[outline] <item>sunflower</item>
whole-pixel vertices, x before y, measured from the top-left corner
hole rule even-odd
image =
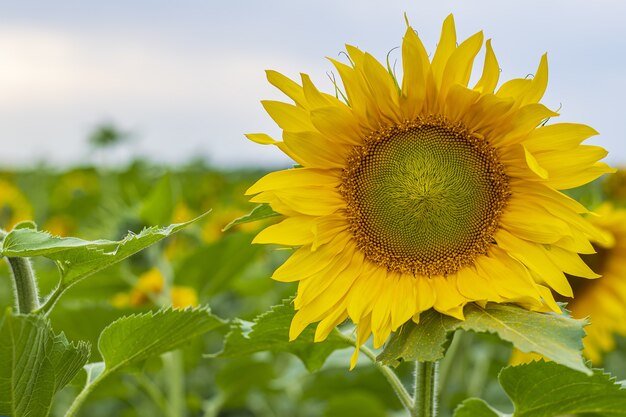
[[[289,339],[295,339],[309,324],[318,322],[314,340],[323,341],[333,328],[348,318],[357,325],[357,347],[374,334],[374,347],[380,347],[393,331],[409,320],[418,321],[421,312],[432,309],[463,320],[463,307],[470,302],[514,303],[534,311],[559,311],[550,289],[569,298],[573,293],[564,273],[587,278],[599,277],[577,255],[595,252],[589,239],[605,242],[609,237],[585,219],[586,208],[558,191],[586,183],[613,170],[600,161],[607,153],[602,147],[580,145],[583,140],[598,133],[586,125],[567,123],[546,125],[546,120],[559,115],[539,102],[547,86],[548,68],[545,54],[533,79],[512,79],[496,90],[500,71],[490,40],[487,40],[482,76],[473,87],[468,87],[474,59],[484,44],[482,31],[457,45],[454,21],[451,15],[444,22],[441,37],[431,62],[424,46],[409,23],[402,44],[402,81],[369,54],[347,44],[348,65],[331,59],[343,83],[339,98],[319,91],[305,73],[300,84],[274,71],[267,71],[268,81],[287,95],[295,104],[263,100],[264,108],[283,131],[281,142],[265,134],[247,134],[253,142],[276,145],[299,165],[295,168],[269,173],[246,191],[252,202],[265,203],[286,218],[259,233],[253,242],[295,247],[294,253],[273,275],[274,280],[288,282],[299,281]],[[355,365],[358,348],[350,365]]]
[[[584,349],[582,353],[595,364],[602,363],[602,352],[608,352],[614,349],[615,345],[614,337],[616,333],[626,337],[626,262],[626,209],[615,208],[611,203],[606,203],[596,210],[600,217],[589,218],[595,225],[611,234],[615,240],[612,245],[596,245],[596,253],[582,257],[586,263],[597,272],[603,276],[598,280],[586,281],[575,278],[570,279],[573,289],[573,299],[569,300],[568,304],[572,317],[577,318],[589,317],[591,323],[585,328],[587,335],[583,340]]]

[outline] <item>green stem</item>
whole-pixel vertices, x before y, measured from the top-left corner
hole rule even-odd
[[[367,356],[383,375],[387,380],[395,392],[403,406],[409,411],[413,406],[413,400],[401,381],[393,370],[387,366],[382,364],[376,360],[376,354],[363,344],[360,348],[360,352]],[[356,347],[356,341],[352,338],[338,331],[335,333],[344,340]]]
[[[71,417],[75,416],[77,412],[80,408],[86,399],[99,383],[110,374],[106,370],[103,372],[90,383],[87,381],[84,387],[72,403],[70,407],[66,413],[64,417]]]
[[[162,355],[164,370],[164,375],[166,375],[166,393],[169,405],[178,417],[182,417],[186,415],[185,398],[185,384],[182,351],[178,350],[176,351],[168,352]]]
[[[169,403],[161,391],[154,382],[153,382],[143,374],[134,375],[136,381],[139,386],[161,410],[164,416],[169,417],[177,417],[178,415],[175,410],[171,407]]]
[[[376,360],[376,355],[368,347],[364,345],[360,347],[360,351],[364,353],[380,371],[387,380],[395,392],[403,406],[410,411],[413,406],[413,400],[397,375],[390,367],[382,364]]]
[[[42,305],[34,312],[37,313],[42,313],[46,315],[50,312],[67,288],[60,283],[53,291],[50,296],[47,297]]]
[[[415,381],[415,399],[411,413],[411,417],[437,417],[437,394],[438,386],[437,382],[438,374],[438,362],[416,362]]]
[[[16,298],[17,311],[22,314],[28,314],[38,309],[39,305],[38,292],[35,276],[28,258],[14,257],[6,257],[12,271],[14,282]]]

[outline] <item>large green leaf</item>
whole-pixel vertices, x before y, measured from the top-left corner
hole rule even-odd
[[[99,340],[99,349],[105,363],[107,374],[120,368],[175,349],[185,345],[190,339],[226,324],[223,320],[211,314],[209,310],[204,308],[179,310],[169,308],[160,310],[155,313],[151,312],[123,317],[115,321],[102,331]]]
[[[13,417],[32,416],[44,417],[48,415],[54,395],[76,375],[87,361],[90,349],[88,344],[83,342],[70,343],[63,334],[54,335],[47,318],[35,315],[15,315],[9,309],[0,323],[0,379],[0,415],[8,415]]]
[[[585,365],[581,355],[585,321],[573,319],[564,315],[532,312],[518,306],[490,303],[484,308],[474,304],[469,304],[464,308],[465,320],[461,320],[439,313],[432,309],[421,314],[419,324],[409,322],[393,335],[384,350],[377,359],[387,365],[396,365],[399,360],[422,361],[437,361],[443,357],[452,332],[461,329],[468,331],[496,333],[501,339],[511,342],[515,347],[524,352],[536,352],[556,362],[585,373],[592,373]]]
[[[223,229],[224,232],[235,226],[241,224],[258,221],[264,219],[280,216],[282,215],[273,211],[269,204],[262,204],[257,206],[248,214],[244,216],[238,218],[227,224]]]
[[[486,403],[482,400],[477,398],[471,398],[466,400],[455,410],[454,417],[510,417],[508,414],[504,414],[497,411],[492,408]]]
[[[295,341],[289,341],[289,327],[294,314],[294,310],[290,300],[285,300],[283,304],[272,307],[270,311],[256,317],[252,323],[239,320],[232,321],[231,330],[227,336],[223,350],[212,356],[225,357],[239,357],[262,351],[281,352],[289,352],[299,357],[310,372],[321,368],[327,358],[333,351],[353,346],[348,340],[340,335],[337,330],[333,331],[324,342],[313,343],[315,330],[311,327],[306,328]]]
[[[505,368],[499,375],[499,381],[503,388],[514,404],[514,410],[513,417],[549,417],[589,413],[594,415],[611,417],[626,416],[626,390],[609,375],[598,369],[594,370],[592,375],[586,375],[553,362],[538,361],[523,365]],[[464,402],[455,412],[455,417],[498,417],[501,413],[493,411],[487,412],[490,408],[480,400],[471,399]]]
[[[68,286],[92,274],[124,259],[136,253],[195,222],[205,216],[203,215],[188,222],[170,225],[166,227],[148,227],[138,234],[130,233],[123,239],[119,241],[100,240],[88,241],[72,237],[61,238],[53,236],[46,232],[25,228],[13,230],[6,237],[3,242],[0,254],[7,257],[24,257],[43,256],[56,261],[61,272],[62,286]]]

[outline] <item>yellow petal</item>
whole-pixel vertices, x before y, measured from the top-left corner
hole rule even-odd
[[[269,82],[289,97],[299,106],[304,108],[308,108],[308,104],[303,92],[303,88],[295,82],[284,75],[278,72],[271,70],[267,70],[266,75]]]
[[[362,275],[358,277],[348,297],[348,301],[347,308],[349,315],[354,322],[358,323],[361,318],[371,313],[373,306],[378,295],[387,281],[387,273],[385,268],[381,268],[368,262],[364,267],[364,271]]]
[[[452,316],[461,320],[464,320],[463,307],[469,301],[464,297],[462,296],[458,289],[456,281],[456,275],[450,275],[446,277],[435,277],[430,280],[437,294],[437,298],[434,304],[434,308],[441,313]]]
[[[545,151],[566,151],[573,150],[585,140],[599,133],[596,130],[586,125],[570,123],[559,123],[557,124],[549,125],[538,128],[531,132],[524,144],[525,147],[532,152]]]
[[[261,231],[252,241],[253,244],[277,244],[293,246],[299,246],[311,243],[313,239],[313,228],[317,218],[308,216],[300,216],[296,217],[291,217],[287,218],[281,222],[270,226]]]
[[[344,250],[351,237],[347,232],[336,236],[333,241],[314,252],[311,252],[310,247],[306,246],[298,249],[273,273],[272,279],[283,282],[292,282],[302,280],[320,271],[328,266],[335,258],[337,254]]]
[[[246,195],[256,194],[260,192],[286,188],[315,187],[334,188],[339,186],[341,182],[341,171],[329,169],[324,170],[311,168],[295,168],[284,170],[271,172],[260,179],[246,191]]]
[[[413,120],[419,113],[422,107],[425,97],[425,80],[429,65],[428,55],[421,41],[415,32],[413,28],[408,26],[404,37],[402,47],[403,78],[402,85],[402,95],[404,116],[409,120]]]
[[[416,311],[416,301],[415,286],[414,281],[417,279],[412,276],[404,274],[401,274],[395,285],[391,311],[391,325],[392,331],[396,331],[397,329],[411,318]]]
[[[482,76],[474,88],[477,91],[481,93],[493,93],[498,82],[500,73],[499,65],[491,44],[491,40],[489,38],[486,42],[486,50],[484,63]]]
[[[311,111],[311,121],[317,130],[325,137],[333,143],[341,143],[347,145],[362,145],[365,136],[360,127],[358,121],[353,114],[349,107],[342,105],[338,106],[318,108]]]
[[[361,319],[357,328],[356,348],[351,358],[350,366],[350,370],[354,369],[357,362],[360,348],[367,340],[371,334],[371,316],[367,315]]]
[[[444,71],[440,92],[440,97],[445,98],[451,85],[459,84],[466,87],[469,81],[474,60],[482,46],[483,38],[483,32],[478,32],[459,45],[450,56]]]
[[[514,79],[509,81],[502,85],[496,94],[501,97],[512,97],[520,107],[534,103],[538,103],[546,90],[548,78],[548,71],[547,56],[545,53],[541,58],[539,66],[534,78],[530,79]]]
[[[560,248],[552,245],[546,245],[541,248],[552,261],[561,269],[566,273],[575,276],[591,279],[600,277],[600,275],[591,270],[585,262],[584,263],[578,254]]]
[[[339,194],[337,190],[311,187],[310,189],[302,188],[279,189],[273,191],[263,192],[251,198],[250,201],[256,203],[268,203],[268,194],[272,195],[290,209],[303,215],[318,216],[330,215],[340,209],[345,208],[345,202]]]
[[[364,57],[363,73],[368,83],[372,96],[376,98],[376,101],[381,112],[391,120],[399,122],[402,121],[399,106],[399,92],[394,80],[387,70],[382,66],[380,62],[371,55],[366,53]]]
[[[437,86],[440,86],[445,68],[448,60],[456,48],[456,33],[454,19],[452,13],[445,18],[443,25],[440,39],[435,53],[433,58],[431,67],[435,82]]]
[[[557,292],[567,297],[572,297],[572,290],[561,269],[557,268],[555,264],[548,258],[538,245],[516,237],[505,230],[501,229],[494,236],[499,246],[508,252],[510,255],[519,260],[532,270],[546,283]]]
[[[309,115],[308,111],[300,107],[286,103],[268,100],[265,100],[261,102],[267,112],[280,128],[287,131],[297,132],[314,130]]]
[[[328,169],[333,168],[343,169],[345,167],[346,159],[351,149],[342,143],[332,142],[319,133],[310,131],[312,132],[284,132],[283,136],[284,142],[296,157],[298,162],[305,167],[320,168]]]

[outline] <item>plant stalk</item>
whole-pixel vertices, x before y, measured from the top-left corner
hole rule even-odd
[[[411,410],[411,417],[437,417],[438,371],[438,362],[416,362],[415,377],[415,395],[413,407]]]
[[[81,407],[86,399],[99,383],[109,375],[106,370],[102,373],[91,382],[87,381],[84,387],[72,403],[70,407],[67,411],[64,417],[71,417],[75,416],[78,411]]]
[[[7,261],[11,269],[13,277],[16,297],[16,307],[19,314],[28,314],[38,309],[39,305],[38,291],[35,276],[29,259],[18,257],[6,257]]]

